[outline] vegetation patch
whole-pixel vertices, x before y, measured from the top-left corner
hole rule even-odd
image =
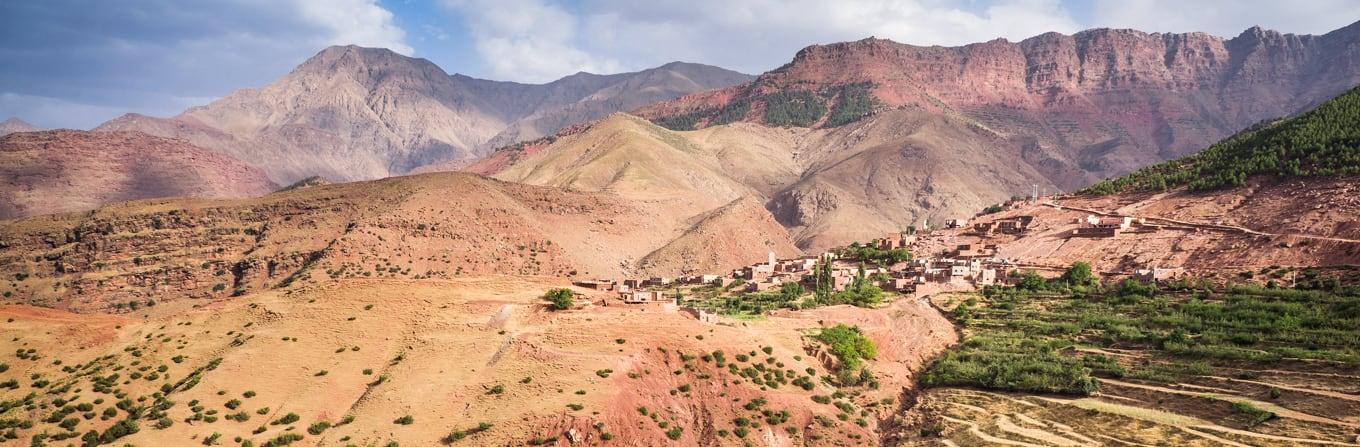
[[[1158,287],[1129,279],[1110,285],[1098,283],[1084,263],[1077,263],[1060,278],[1049,280],[1025,273],[1015,287],[987,287],[983,294],[956,304],[952,317],[966,329],[963,342],[936,361],[922,380],[929,386],[970,386],[1000,390],[1087,395],[1099,391],[1098,377],[1137,379],[1158,382],[1175,382],[1192,376],[1212,375],[1214,366],[1269,369],[1286,358],[1360,365],[1360,291],[1352,289],[1333,291],[1278,289],[1239,286],[1217,287],[1180,282]],[[1121,361],[1098,351],[1105,348],[1140,351],[1150,356],[1145,361]]]

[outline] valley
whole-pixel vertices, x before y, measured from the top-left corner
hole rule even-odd
[[[775,447],[1360,446],[1360,22],[1301,35],[1252,26],[1234,36],[1111,28],[1058,27],[1063,31],[948,46],[862,38],[799,23],[796,47],[755,76],[705,64],[659,60],[652,53],[703,56],[700,46],[717,37],[736,54],[764,39],[738,33],[694,37],[678,22],[622,23],[629,14],[674,15],[649,5],[442,2],[469,26],[448,34],[419,2],[374,1],[362,15],[337,2],[321,9],[284,2],[274,14],[312,57],[210,97],[162,94],[190,85],[127,70],[143,58],[120,57],[106,88],[42,85],[31,75],[0,93],[0,108],[27,107],[45,127],[106,113],[109,103],[173,102],[177,115],[160,117],[117,110],[91,130],[44,129],[14,117],[0,123],[0,447],[203,446],[694,446]],[[934,20],[960,33],[984,23],[968,5]],[[450,61],[520,81],[495,81],[447,71],[428,58]],[[216,68],[206,42],[173,60]],[[684,35],[685,45],[652,49],[648,33]],[[347,32],[371,21],[390,24],[355,43]],[[890,16],[909,5],[887,2],[855,14]],[[317,22],[343,22],[341,36],[316,36]],[[987,18],[1038,7],[988,4]],[[129,3],[128,12],[161,19],[165,12]],[[19,57],[0,74],[44,64]],[[622,10],[586,18],[573,15],[600,7]],[[307,26],[281,19],[305,8]]]

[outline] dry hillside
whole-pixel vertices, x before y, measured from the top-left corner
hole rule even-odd
[[[278,188],[261,171],[229,156],[193,146],[182,141],[156,137],[136,132],[93,132],[66,130],[14,133],[0,137],[0,219],[64,212],[86,211],[107,203],[158,197],[192,196],[197,197],[250,197],[264,195]]]
[[[1019,216],[1035,216],[1029,232],[1023,235],[993,235],[979,238],[969,228],[936,232],[919,247],[922,253],[947,253],[959,244],[998,244],[998,256],[1025,265],[1059,268],[1078,260],[1090,261],[1098,271],[1131,274],[1136,269],[1154,267],[1183,267],[1201,276],[1213,276],[1236,281],[1258,275],[1263,271],[1289,268],[1326,267],[1346,269],[1360,262],[1360,202],[1355,191],[1360,191],[1360,180],[1352,176],[1326,179],[1254,179],[1246,186],[1217,191],[1193,193],[1182,188],[1160,193],[1125,193],[1101,197],[1077,196],[980,217],[973,222],[985,222]],[[1071,234],[1078,226],[1077,220],[1093,214],[1127,216],[1148,221],[1147,231],[1131,231],[1104,238],[1076,237]],[[1284,277],[1256,277],[1257,282],[1272,279],[1287,282],[1295,278],[1288,275]]]
[[[636,201],[666,197],[675,206],[707,211],[744,195],[760,199],[779,223],[787,227],[798,247],[812,251],[871,239],[927,219],[937,223],[945,219],[970,215],[983,207],[1029,190],[1033,182],[1052,190],[1036,170],[1004,161],[1022,151],[990,132],[958,120],[913,110],[895,110],[875,115],[856,123],[832,129],[774,128],[741,122],[693,131],[672,131],[620,113],[548,143],[507,149],[468,169],[494,172],[498,179],[591,191],[608,191]]]
[[[168,199],[127,202],[84,213],[52,215],[0,222],[0,273],[8,280],[2,285],[7,300],[86,311],[109,310],[152,301],[222,297],[261,290],[347,278],[449,278],[479,274],[513,274],[581,277],[657,273],[673,274],[690,269],[720,271],[763,259],[771,249],[786,254],[790,243],[778,233],[759,236],[759,240],[735,240],[739,233],[714,228],[710,220],[691,221],[693,214],[674,209],[665,201],[628,201],[612,194],[586,193],[504,182],[463,173],[436,173],[365,182],[315,186],[242,200]],[[679,238],[678,246],[710,246],[711,256],[682,260],[652,253]],[[646,257],[653,269],[636,270],[637,261]],[[747,225],[751,220],[742,217],[731,225]]]
[[[81,315],[24,306],[0,306],[8,343],[23,355],[6,354],[0,378],[22,384],[0,391],[5,401],[27,399],[33,406],[8,409],[5,415],[35,422],[15,433],[26,440],[35,433],[68,433],[47,416],[70,402],[71,431],[105,433],[137,407],[136,432],[118,439],[116,444],[171,445],[228,444],[238,436],[258,446],[291,432],[301,438],[295,445],[440,445],[572,445],[627,445],[789,445],[830,446],[872,443],[880,421],[889,420],[922,360],[954,341],[947,322],[920,300],[904,299],[879,310],[839,307],[788,313],[762,321],[699,322],[692,315],[654,307],[594,306],[569,311],[549,312],[541,298],[544,289],[565,285],[562,280],[515,277],[466,278],[450,280],[349,280],[288,290],[267,290],[228,300],[160,304],[125,316]],[[856,323],[884,350],[870,364],[882,386],[834,387],[819,380],[829,371],[812,353],[817,344],[806,336],[823,324]],[[758,385],[734,372],[756,368],[786,377],[809,379],[809,387]],[[460,431],[466,439],[442,441]],[[82,418],[83,412],[108,416]]]

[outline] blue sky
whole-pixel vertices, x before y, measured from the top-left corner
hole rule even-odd
[[[803,46],[875,36],[920,45],[956,45],[1002,37],[1015,41],[1047,31],[1069,33],[1093,27],[1133,28],[1153,32],[1205,31],[1230,38],[1253,24],[1292,33],[1320,34],[1360,20],[1360,2],[1352,0],[1193,0],[1070,1],[1066,0],[703,0],[668,1],[596,0],[129,0],[0,0],[0,4],[0,120],[13,115],[44,127],[88,128],[129,111],[167,117],[191,106],[205,104],[236,89],[267,84],[328,45],[347,44],[390,48],[400,53],[430,59],[448,72],[501,80],[544,82],[579,71],[606,73],[644,69],[676,60],[706,63],[754,74],[779,66]]]

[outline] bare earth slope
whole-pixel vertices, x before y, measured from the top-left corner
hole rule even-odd
[[[52,215],[0,222],[0,275],[14,279],[0,286],[12,301],[85,311],[110,310],[134,302],[217,297],[346,278],[454,278],[466,275],[507,274],[570,277],[614,277],[637,272],[636,261],[648,257],[651,267],[641,273],[674,275],[695,265],[716,270],[731,269],[763,258],[769,250],[787,254],[788,241],[776,233],[751,240],[737,240],[774,226],[767,215],[734,219],[733,225],[766,222],[741,232],[719,231],[693,220],[664,201],[630,201],[608,193],[589,193],[510,183],[462,173],[435,173],[364,182],[316,186],[239,200],[165,199],[125,202],[86,213]],[[730,247],[711,259],[672,259],[687,251],[652,253],[681,237],[678,246]],[[749,216],[752,208],[742,208],[734,216]]]
[[[266,170],[270,178],[283,185],[315,174],[336,181],[364,180],[402,174],[422,165],[445,161],[469,160],[495,146],[536,138],[570,124],[692,92],[721,87],[748,80],[748,76],[704,65],[676,63],[641,72],[612,75],[577,74],[548,84],[535,85],[488,81],[448,74],[427,60],[405,57],[387,50],[349,46],[328,48],[297,67],[291,73],[263,87],[239,90],[206,106],[192,108],[175,117],[166,119],[130,114],[101,125],[98,130],[138,130],[156,135],[181,137],[203,147],[227,153]]]
[[[1028,165],[1006,162],[1020,155],[1022,149],[985,130],[958,119],[907,109],[883,112],[848,125],[830,129],[773,128],[747,123],[736,123],[693,131],[671,131],[622,113],[551,141],[502,151],[468,169],[494,172],[496,177],[512,181],[593,191],[609,191],[637,200],[667,199],[677,208],[705,212],[744,195],[758,197],[779,223],[788,228],[798,247],[812,251],[867,240],[926,219],[936,222],[970,214],[1038,184],[1051,190],[1052,185]]]
[[[877,425],[897,410],[897,398],[924,360],[956,340],[946,320],[920,300],[902,299],[882,309],[836,307],[785,313],[762,321],[698,320],[688,313],[615,304],[568,311],[549,312],[540,297],[549,287],[568,287],[561,279],[496,276],[443,280],[353,279],[289,290],[269,290],[228,300],[166,303],[125,315],[83,315],[26,306],[0,305],[0,320],[9,347],[26,353],[20,359],[7,352],[0,380],[20,379],[22,386],[0,389],[0,400],[21,400],[34,391],[32,408],[7,408],[6,420],[33,421],[33,427],[16,429],[25,442],[35,433],[64,433],[48,416],[67,402],[75,406],[90,403],[97,414],[113,407],[114,417],[73,418],[73,431],[103,431],[129,414],[115,407],[115,393],[149,407],[158,403],[152,394],[162,392],[174,405],[138,413],[139,430],[114,445],[203,445],[214,432],[220,446],[239,436],[258,446],[286,432],[302,436],[295,445],[382,445],[435,446],[452,433],[489,425],[453,445],[573,445],[629,445],[795,445],[818,446],[859,445],[876,438]],[[857,325],[881,347],[879,358],[868,362],[882,386],[839,389],[819,379],[832,373],[809,352],[808,332],[838,321]],[[760,385],[738,372],[758,369],[808,381],[809,387]],[[838,394],[836,406],[811,399]],[[44,388],[33,388],[34,376],[52,382]],[[168,425],[152,415],[164,410]],[[845,422],[836,416],[851,411]]]
[[[93,132],[66,130],[14,133],[0,137],[0,200],[0,219],[61,212],[85,211],[107,203],[158,197],[186,196],[203,197],[247,197],[264,195],[277,188],[261,171],[228,156],[193,146],[182,141],[155,137],[135,132]]]
[[[1203,275],[1237,280],[1240,272],[1257,272],[1266,267],[1322,267],[1360,264],[1360,201],[1356,196],[1360,188],[1360,178],[1342,177],[1327,179],[1284,180],[1254,179],[1246,186],[1219,191],[1194,193],[1179,189],[1163,193],[1124,193],[1101,197],[1076,196],[1048,204],[1036,205],[979,218],[979,223],[1022,215],[1035,216],[1031,231],[1021,236],[993,235],[982,239],[965,229],[944,231],[932,236],[922,248],[925,253],[946,251],[959,244],[999,244],[998,256],[1024,265],[1060,268],[1078,260],[1091,262],[1097,270],[1111,273],[1132,274],[1135,269],[1155,267],[1182,268]],[[1078,227],[1077,220],[1092,214],[1126,216],[1145,219],[1159,230],[1142,232],[1132,231],[1105,238],[1074,237],[1071,232]]]

